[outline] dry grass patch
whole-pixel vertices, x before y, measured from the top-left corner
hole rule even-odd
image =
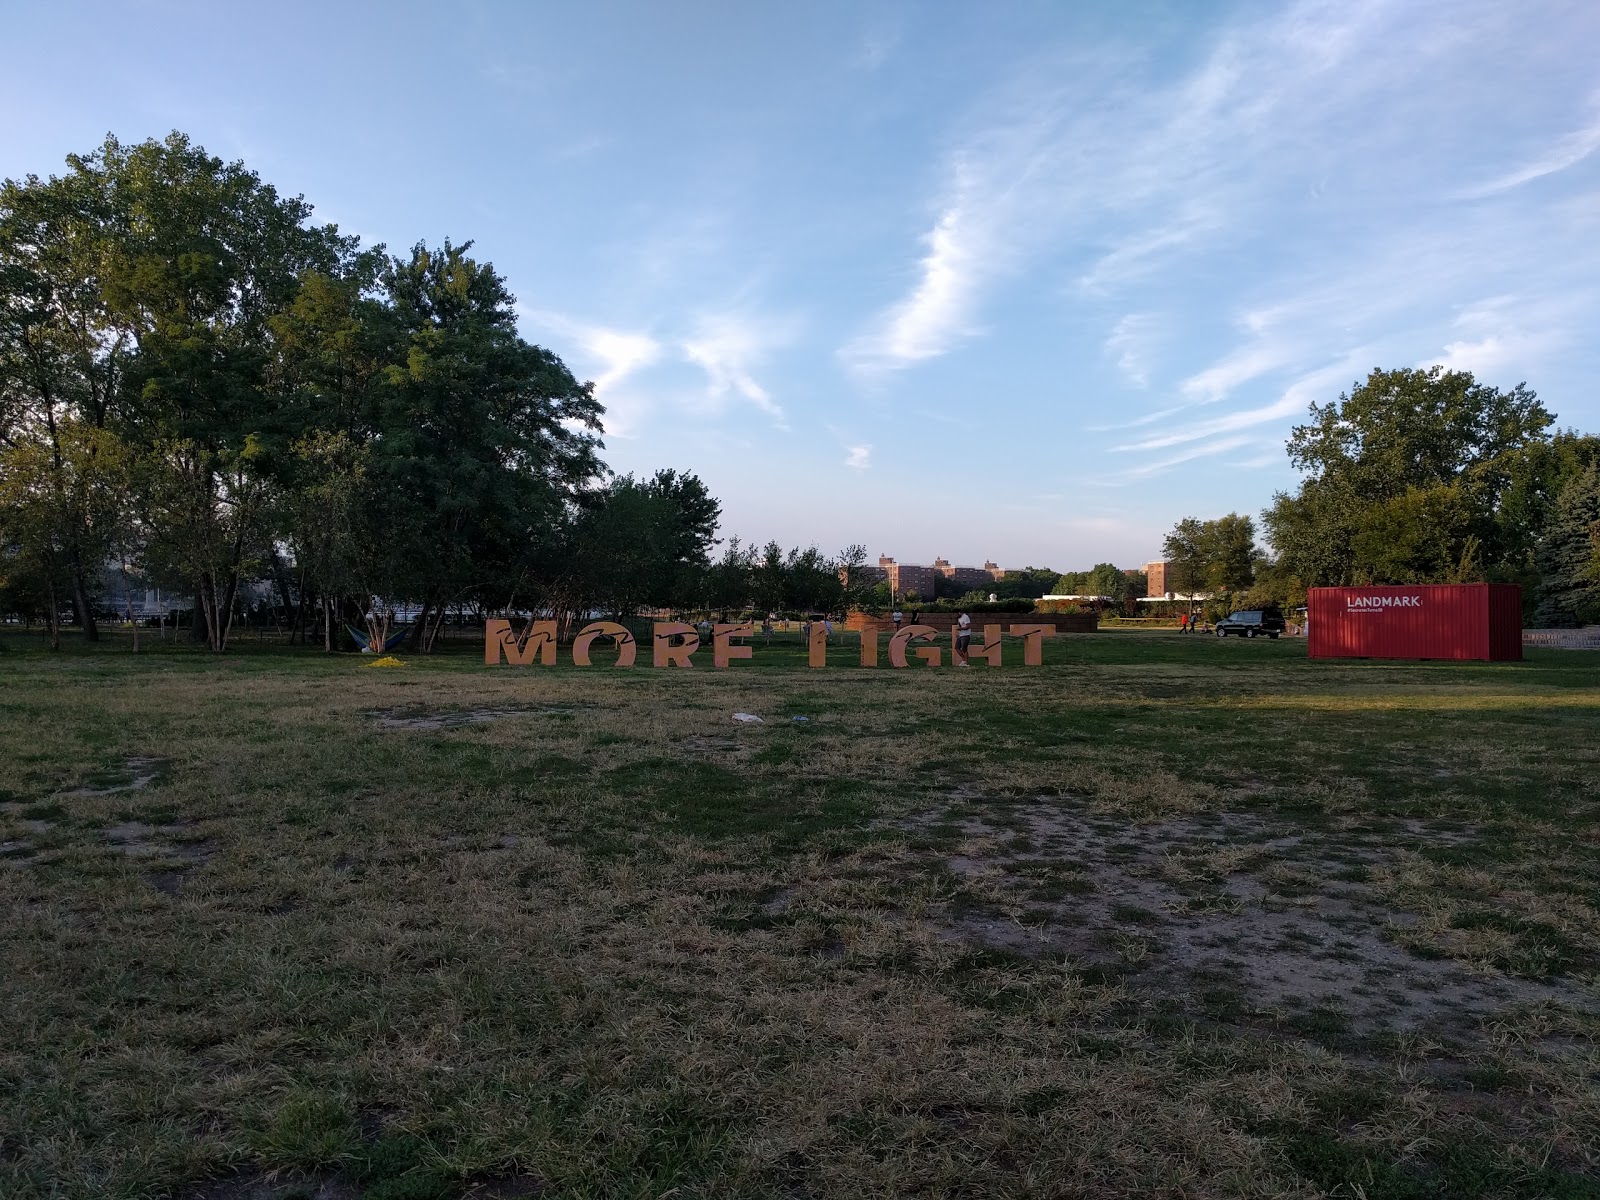
[[[0,1006],[12,1023],[0,1050],[0,1190],[9,1196],[571,1196],[1584,1196],[1599,1166],[1594,965],[1597,886],[1592,744],[1575,735],[1594,689],[1556,665],[1531,678],[1343,666],[1315,672],[1282,647],[1130,638],[1059,640],[1042,671],[889,673],[774,666],[728,672],[497,671],[450,658],[374,673],[318,657],[7,655],[0,735],[0,901],[11,920],[0,953]],[[141,789],[108,790],[132,759],[161,757],[165,769]]]

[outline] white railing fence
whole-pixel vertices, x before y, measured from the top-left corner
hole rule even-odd
[[[1567,649],[1600,649],[1600,625],[1592,625],[1577,629],[1523,629],[1522,639],[1525,646]]]

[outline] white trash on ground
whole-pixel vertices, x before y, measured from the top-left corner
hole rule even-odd
[[[732,720],[745,723],[764,723],[763,718],[757,715],[746,713],[735,713]]]

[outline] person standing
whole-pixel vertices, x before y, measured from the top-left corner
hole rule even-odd
[[[969,667],[968,652],[971,635],[971,620],[967,612],[963,611],[959,613],[956,625],[956,666],[961,667]]]
[[[902,612],[897,608],[891,614],[892,624],[897,632],[901,626],[903,618]]]
[[[831,645],[831,640],[834,629],[833,623],[830,615],[824,615],[824,623],[825,643]]]
[[[775,620],[775,612],[769,611],[762,624],[762,628],[764,644],[770,644]]]

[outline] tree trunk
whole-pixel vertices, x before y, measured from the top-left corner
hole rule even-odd
[[[213,649],[218,653],[225,652],[231,631],[238,588],[238,574],[231,574],[223,594],[222,601],[219,605],[218,628],[212,642]]]
[[[87,642],[99,642],[98,628],[90,605],[81,567],[74,561],[72,573],[73,603],[77,613],[84,638]]]
[[[293,606],[291,602],[289,584],[282,560],[275,547],[271,553],[271,563],[273,575],[281,596],[286,622],[289,620]]]
[[[304,620],[306,608],[306,589],[305,570],[302,566],[296,590],[297,603],[293,615],[293,621],[290,631],[289,642],[292,646],[299,637],[300,644],[304,644]]]
[[[47,596],[49,607],[47,616],[50,650],[55,651],[60,651],[59,616],[55,585],[53,579],[47,583]]]
[[[195,589],[189,640],[196,643],[203,642],[209,643],[209,632],[205,616],[205,607],[204,594],[205,584],[203,579]]]
[[[425,600],[419,612],[417,620],[409,639],[413,648],[419,651],[426,652],[425,637],[427,622],[431,607],[430,603]]]

